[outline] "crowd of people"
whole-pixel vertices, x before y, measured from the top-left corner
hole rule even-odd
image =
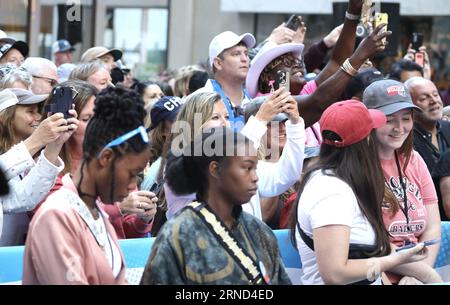
[[[181,67],[170,80],[139,80],[121,63],[122,51],[98,46],[86,50],[77,64],[73,62],[73,47],[66,39],[56,41],[52,48],[53,58],[28,57],[28,43],[8,37],[0,39],[0,246],[25,245],[22,284],[126,284],[125,262],[117,239],[156,237],[140,284],[291,284],[272,229],[289,229],[292,241],[300,255],[303,268],[301,283],[306,284],[423,284],[443,282],[433,267],[440,247],[441,222],[450,220],[450,121],[444,114],[444,95],[431,80],[429,59],[426,55],[423,67],[414,62],[414,52],[426,52],[426,48],[411,49],[393,65],[389,74],[383,75],[369,60],[384,50],[392,32],[382,23],[356,46],[356,30],[364,1],[349,0],[344,22],[318,42],[305,49],[306,25],[300,20],[296,31],[282,23],[259,45],[251,33],[237,34],[228,30],[218,34],[210,41],[208,64]],[[425,246],[424,241],[438,241]]]

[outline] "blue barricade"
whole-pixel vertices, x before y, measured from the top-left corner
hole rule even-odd
[[[140,239],[134,239],[120,240],[119,244],[124,254],[127,268],[131,271],[139,271],[129,276],[135,277],[130,282],[135,283],[139,282],[140,275],[146,263],[155,238],[142,238]],[[20,283],[22,275],[22,270],[24,246],[17,246],[15,247],[0,247],[0,284],[5,283]],[[301,270],[301,260],[296,250],[291,243],[288,230],[275,230],[274,233],[277,239],[283,261],[287,269]],[[450,222],[442,222],[442,241],[440,251],[434,268],[450,267]]]

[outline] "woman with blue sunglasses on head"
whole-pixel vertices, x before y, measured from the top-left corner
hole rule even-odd
[[[83,144],[83,157],[79,167],[73,175],[68,174],[64,177],[66,181],[63,188],[50,195],[35,215],[30,225],[24,256],[23,284],[126,284],[124,259],[118,244],[116,233],[96,198],[107,204],[123,200],[136,186],[137,174],[143,170],[150,158],[149,141],[143,125],[146,114],[142,100],[133,92],[119,88],[108,88],[99,95],[95,102],[94,114],[87,126]]]
[[[73,102],[75,106],[75,110],[79,113],[79,124],[78,128],[62,147],[60,156],[65,165],[63,172],[57,178],[53,187],[49,192],[49,195],[64,186],[68,179],[63,176],[68,173],[74,174],[80,165],[83,155],[83,142],[87,126],[94,113],[95,100],[98,94],[97,88],[86,82],[78,80],[70,80],[60,84],[63,87],[70,87],[73,93]],[[119,239],[145,237],[149,233],[153,223],[153,217],[155,212],[152,208],[156,201],[154,194],[146,191],[133,191],[123,200],[114,204],[102,205],[103,210],[107,213]],[[32,213],[35,213],[40,206],[39,204]],[[47,102],[51,102],[53,98],[49,98]]]

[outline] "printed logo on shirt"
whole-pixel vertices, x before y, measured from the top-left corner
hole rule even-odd
[[[406,221],[400,220],[399,221],[395,221],[391,223],[388,229],[388,231],[393,237],[398,236],[405,236],[405,233],[420,235],[421,234],[416,234],[423,231],[425,227],[425,221],[423,220],[417,220],[413,221],[406,225]]]
[[[404,198],[403,189],[401,185],[399,177],[391,177],[388,179],[390,180],[385,183],[387,187],[391,189],[397,199],[401,202],[403,202]],[[407,179],[407,177],[403,177],[403,181],[406,187],[407,194],[408,196],[412,194],[415,198],[416,198],[417,202],[422,202],[422,199],[420,191],[418,187]],[[414,211],[417,209],[415,205],[410,203],[411,204],[408,208],[413,210]],[[408,202],[410,201],[409,199]]]

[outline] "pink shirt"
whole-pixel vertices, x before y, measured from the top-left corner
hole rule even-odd
[[[386,227],[391,236],[390,238],[391,242],[398,246],[402,246],[405,240],[416,243],[427,226],[427,216],[426,205],[437,204],[437,196],[432,179],[425,163],[422,158],[417,152],[413,150],[410,160],[403,178],[406,183],[408,206],[409,226],[407,225],[405,215],[401,208],[394,216],[389,212],[388,207],[383,204],[383,219]],[[398,171],[395,158],[388,160],[381,160],[381,162],[387,186],[392,189],[402,208],[404,204],[403,190],[400,183]],[[400,156],[400,166],[403,167],[403,158]]]
[[[309,127],[305,130],[306,136],[306,146],[313,147],[320,146],[322,142],[322,138],[320,130],[320,125],[317,121],[316,123]],[[300,94],[301,95],[309,95],[313,94],[316,90],[317,89],[317,85],[315,81],[311,80],[304,86]]]
[[[99,285],[126,284],[125,271],[126,273],[124,258],[118,243],[114,228],[107,219],[107,214],[100,210],[105,220],[105,227],[120,255],[114,258],[121,261],[121,269],[116,278],[113,274],[112,267],[88,224],[72,202],[73,198],[77,198],[79,206],[85,205],[79,197],[75,186],[67,174],[62,180],[65,180],[64,187],[50,195],[46,201],[35,214],[30,224],[24,254],[22,283],[26,285],[30,284],[34,285],[41,284],[49,285],[62,284],[91,284]]]

